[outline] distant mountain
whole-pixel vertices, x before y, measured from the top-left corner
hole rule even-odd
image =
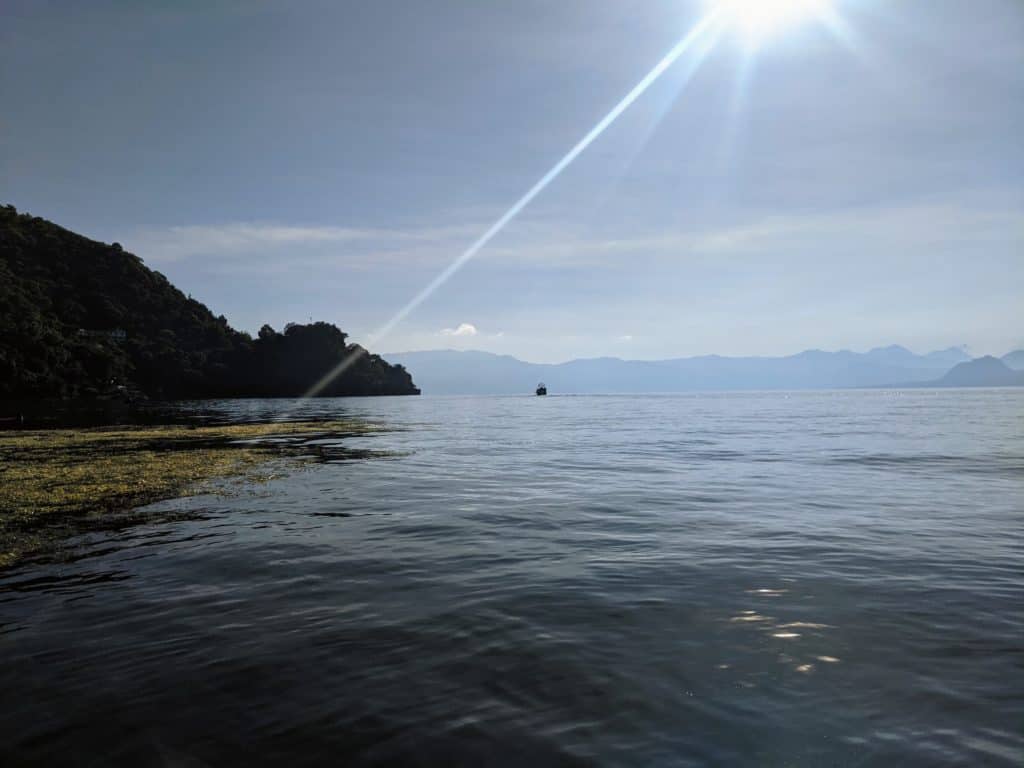
[[[387,358],[402,364],[412,372],[423,391],[429,394],[503,394],[530,393],[540,380],[547,384],[551,393],[661,392],[738,389],[792,389],[882,386],[898,382],[927,382],[939,379],[955,365],[971,359],[962,349],[954,347],[920,356],[898,345],[863,352],[810,350],[792,356],[729,358],[716,355],[654,361],[631,361],[614,358],[578,359],[559,364],[538,364],[484,352],[444,350],[387,354]]]
[[[226,320],[176,288],[165,277],[119,246],[92,241],[38,217],[18,213],[13,206],[0,207],[0,399],[89,396],[134,391],[157,397],[301,396],[325,374],[346,359],[351,365],[322,391],[322,395],[418,394],[407,371],[346,342],[346,334],[328,323],[288,326],[280,333],[265,325],[256,340],[231,328]]]
[[[1024,372],[1012,370],[1001,360],[991,356],[986,356],[959,364],[932,385],[946,387],[985,387],[1024,386]]]
[[[1024,350],[1017,350],[1004,355],[1001,359],[1006,366],[1017,371],[1024,371]]]
[[[943,365],[951,367],[960,363],[970,361],[972,358],[963,347],[950,347],[944,350],[934,351],[923,356],[927,360],[933,362],[937,365]]]

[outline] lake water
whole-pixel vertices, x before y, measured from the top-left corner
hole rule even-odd
[[[1018,766],[1024,763],[1024,390],[969,391],[750,393],[665,396],[430,398],[210,403],[185,408],[248,420],[278,415],[364,418],[396,430],[345,441],[346,447],[388,452],[388,457],[310,464],[270,483],[154,506],[197,513],[195,518],[82,536],[72,561],[32,564],[0,575],[0,765],[487,765]]]

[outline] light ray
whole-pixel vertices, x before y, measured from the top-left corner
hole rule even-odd
[[[862,59],[866,57],[866,49],[864,43],[843,16],[841,16],[835,8],[827,8],[819,16],[820,23],[832,34],[833,38],[848,50]]]
[[[710,52],[720,41],[725,26],[719,22],[702,37],[699,46],[695,46],[694,53],[685,64],[684,68],[676,76],[676,82],[671,92],[663,101],[655,116],[641,133],[624,162],[622,172],[599,201],[597,208],[603,207],[616,193],[618,185],[648,144],[663,120],[695,75]]]
[[[717,198],[731,193],[731,184],[734,178],[734,169],[739,151],[738,147],[743,140],[744,119],[749,99],[749,93],[754,73],[756,58],[747,48],[740,52],[740,59],[736,69],[727,108],[724,128],[721,137],[717,154],[717,164],[718,170],[714,193]]]
[[[569,151],[473,243],[367,339],[367,346],[373,347],[454,275],[498,234],[531,202],[547,187],[668,69],[720,20],[721,11],[712,10],[703,16],[688,34],[678,43]],[[348,355],[341,363],[331,370],[303,395],[303,399],[315,397],[366,353],[365,349],[360,352]]]

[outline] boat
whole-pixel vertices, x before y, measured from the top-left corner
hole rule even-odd
[[[536,396],[547,396],[547,389],[544,383],[539,383],[536,389]]]

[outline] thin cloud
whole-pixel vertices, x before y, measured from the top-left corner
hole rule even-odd
[[[474,337],[478,335],[478,330],[473,324],[467,323],[461,323],[455,328],[448,328],[442,329],[440,333],[442,336],[457,337]]]
[[[952,204],[928,204],[794,215],[761,215],[715,227],[695,228],[634,237],[562,236],[535,231],[517,243],[495,247],[480,256],[497,262],[512,261],[540,267],[595,267],[633,264],[631,258],[708,260],[716,261],[724,257],[761,256],[771,252],[813,251],[817,256],[839,246],[870,247],[876,252],[890,251],[897,256],[950,243],[972,242],[993,244],[1018,242],[1024,234],[1024,214],[1009,210],[980,210],[971,206]]]
[[[480,254],[481,264],[529,266],[538,269],[572,267],[615,268],[634,263],[633,259],[706,260],[814,250],[856,247],[901,255],[950,242],[1005,243],[1024,237],[1024,214],[1008,210],[980,210],[967,204],[925,204],[796,215],[761,214],[712,227],[698,227],[648,234],[606,236],[602,233],[566,231],[565,227],[544,219],[523,220]],[[207,260],[207,269],[216,270],[218,262],[233,271],[271,274],[299,267],[354,270],[441,268],[478,233],[479,221],[469,223],[390,229],[366,229],[330,226],[303,226],[261,223],[180,226],[139,232],[124,241],[127,248],[150,263],[174,262],[201,257]]]
[[[284,259],[287,269],[296,266],[363,268],[388,265],[435,264],[450,258],[451,252],[477,234],[479,223],[388,229],[356,228],[332,226],[308,226],[261,222],[229,222],[215,225],[188,225],[139,230],[129,235],[122,241],[127,249],[150,263],[168,263],[200,258],[229,265],[231,269],[256,272],[276,272]]]
[[[229,223],[218,225],[198,225],[176,226],[160,230],[147,230],[139,232],[127,240],[126,245],[147,261],[160,262],[174,262],[197,256],[222,256],[278,249],[285,246],[348,243],[364,241],[375,236],[372,231],[340,227],[315,227],[252,223]]]

